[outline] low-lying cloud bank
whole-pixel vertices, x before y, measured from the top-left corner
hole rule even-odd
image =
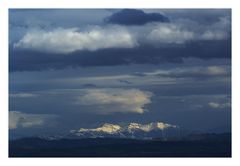
[[[56,115],[40,114],[31,114],[25,113],[18,111],[10,111],[9,114],[9,129],[25,128],[29,128],[34,127],[46,125],[46,123],[56,118],[57,117]]]

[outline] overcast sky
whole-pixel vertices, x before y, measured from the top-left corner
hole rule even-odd
[[[107,123],[122,124],[132,122],[142,123],[159,122],[169,123],[191,130],[208,130],[230,126],[231,122],[231,10],[227,9],[207,10],[166,9],[162,10],[158,9],[137,9],[83,9],[75,10],[71,9],[55,10],[51,9],[47,10],[39,9],[29,10],[11,9],[9,13],[9,99],[10,134],[14,136],[27,136],[31,135],[65,133],[73,129],[96,127],[100,124]]]

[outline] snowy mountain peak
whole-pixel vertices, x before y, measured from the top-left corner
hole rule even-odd
[[[135,123],[130,123],[128,126],[128,128],[129,130],[134,129],[139,129],[141,126],[141,124]]]
[[[114,133],[118,132],[121,128],[119,125],[109,124],[110,123],[105,123],[102,127],[95,129],[97,130],[108,133]]]
[[[133,122],[126,125],[121,126],[117,124],[114,124],[106,123],[99,127],[95,128],[81,128],[78,130],[71,130],[70,133],[74,136],[85,138],[90,137],[95,137],[93,138],[100,137],[125,137],[123,138],[130,137],[157,137],[162,137],[163,135],[162,131],[164,130],[165,136],[167,132],[168,134],[172,133],[173,134],[178,128],[179,130],[178,126],[165,123],[161,122],[150,123],[146,124],[141,124]]]
[[[146,132],[150,132],[148,131],[152,130],[152,126],[148,124],[144,125],[136,123],[130,123],[128,126],[128,131],[130,132],[134,130],[141,130]]]
[[[89,129],[81,128],[77,131],[80,132],[87,132],[89,131],[102,132],[110,134],[118,132],[121,128],[119,125],[109,124],[110,123],[106,123],[102,126],[97,128]]]

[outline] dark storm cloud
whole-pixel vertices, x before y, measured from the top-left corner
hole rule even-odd
[[[122,10],[117,12],[106,18],[105,19],[104,21],[107,23],[117,24],[122,25],[143,25],[150,22],[169,22],[169,19],[165,16],[159,13],[146,13],[141,10],[131,9],[124,9]]]
[[[31,50],[17,49],[10,47],[10,53],[9,55],[10,65],[9,67],[10,71],[24,71],[39,70],[56,69],[60,69],[68,67],[77,67],[100,66],[111,66],[127,64],[150,64],[173,63],[182,63],[184,58],[192,58],[209,59],[216,58],[220,59],[224,58],[231,59],[231,40],[220,40],[218,41],[200,41],[190,42],[184,45],[177,46],[173,45],[169,45],[166,47],[141,46],[134,48],[127,48],[103,49],[96,51],[78,51],[67,55],[52,53],[47,53],[39,52]]]

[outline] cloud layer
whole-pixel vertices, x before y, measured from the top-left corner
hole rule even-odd
[[[18,111],[10,111],[9,114],[9,129],[25,128],[29,128],[38,126],[42,126],[46,124],[46,122],[53,118],[57,118],[56,117],[55,115],[39,114],[29,114]]]
[[[157,70],[152,72],[140,73],[136,73],[133,75],[140,76],[156,76],[163,77],[182,78],[202,78],[215,77],[219,77],[230,76],[231,71],[229,67],[227,66],[207,66],[205,67],[195,67],[181,68],[177,68],[169,70]]]
[[[9,94],[10,97],[21,98],[28,98],[37,97],[38,95],[37,94],[27,93],[13,93]]]
[[[78,29],[80,28],[62,28],[58,27],[51,30],[37,29],[30,29],[19,41],[14,43],[14,48],[39,51],[40,52],[54,53],[67,54],[75,52],[84,50],[89,51],[96,51],[100,49],[113,49],[118,48],[122,49],[127,48],[136,48],[137,46],[144,47],[149,44],[155,47],[157,46],[166,47],[172,47],[171,44],[185,44],[186,42],[201,41],[215,41],[228,40],[230,35],[229,29],[230,25],[229,18],[223,18],[218,22],[212,24],[212,25],[202,28],[192,28],[181,24],[183,23],[167,23],[148,25],[144,27],[140,28],[135,27],[129,29],[123,26],[94,26],[90,28],[83,30]]]
[[[151,103],[151,98],[153,94],[151,92],[138,90],[139,89],[88,89],[85,94],[79,97],[76,103],[82,105],[87,105],[91,106],[92,105],[97,106],[97,110],[96,111],[97,113],[106,114],[117,112],[126,113],[130,112],[131,113],[143,113],[146,111],[143,107],[147,104]]]
[[[27,49],[40,51],[52,53],[58,53],[67,54],[78,50],[84,50],[95,51],[99,49],[114,48],[131,48],[136,46],[137,44],[135,40],[131,34],[125,29],[117,26],[107,27],[106,28],[96,27],[86,31],[81,31],[77,28],[68,28],[70,29],[57,28],[50,31],[40,30],[33,30],[26,33],[21,40],[14,44],[15,48]]]

